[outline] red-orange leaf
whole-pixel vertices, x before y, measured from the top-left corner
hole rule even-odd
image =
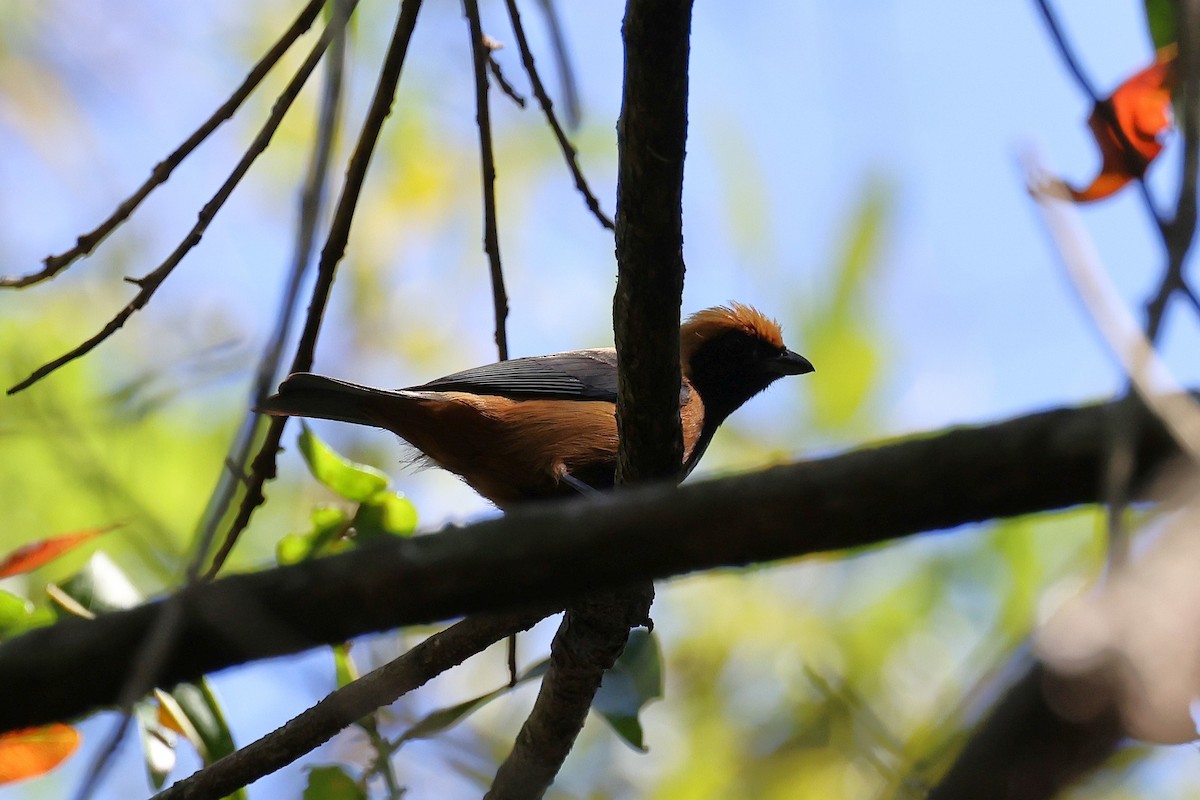
[[[75,729],[67,725],[58,723],[41,727],[22,729],[0,734],[0,785],[41,775],[54,768],[72,754],[80,743],[80,735]]]
[[[1140,178],[1153,160],[1163,149],[1162,139],[1172,126],[1171,93],[1175,83],[1176,47],[1170,46],[1160,50],[1154,64],[1131,77],[1118,87],[1111,97],[1097,104],[1088,122],[1102,155],[1101,172],[1090,185],[1083,189],[1069,188],[1070,196],[1078,202],[1092,201],[1108,197],[1136,178]]]
[[[121,526],[123,522],[112,525],[65,534],[31,543],[21,547],[14,551],[0,563],[0,579],[31,571],[52,561],[66,552],[95,537]]]

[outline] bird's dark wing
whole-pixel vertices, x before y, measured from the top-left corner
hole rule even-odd
[[[551,355],[514,359],[465,370],[409,389],[416,391],[456,391],[516,398],[577,399],[616,401],[617,387],[616,355],[614,349],[592,349],[567,352]]]

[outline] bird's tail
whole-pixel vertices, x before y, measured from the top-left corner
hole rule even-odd
[[[331,420],[370,426],[382,426],[378,410],[382,403],[395,402],[402,393],[376,389],[309,373],[295,373],[286,378],[280,386],[277,393],[267,398],[257,411],[274,416],[297,416]]]

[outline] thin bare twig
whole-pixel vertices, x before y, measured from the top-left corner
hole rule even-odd
[[[325,80],[317,121],[315,143],[299,206],[295,247],[291,264],[276,313],[272,332],[260,358],[250,390],[250,409],[259,408],[276,380],[284,347],[299,298],[302,280],[312,260],[319,215],[325,196],[334,141],[339,122],[344,79],[345,45],[345,27],[358,0],[333,0],[333,15],[330,24],[334,34],[325,68]],[[188,573],[189,582],[200,577],[200,570],[207,561],[217,528],[230,507],[239,486],[251,487],[251,483],[245,471],[255,439],[262,427],[262,416],[249,409],[232,442],[222,470],[203,516]]]
[[[143,277],[125,279],[140,288],[136,296],[96,334],[68,352],[36,369],[32,374],[6,391],[10,395],[25,389],[63,366],[87,354],[121,328],[134,313],[144,307],[158,288],[192,248],[199,244],[209,224],[256,160],[266,149],[280,124],[322,56],[330,40],[329,27],[276,100],[267,119],[225,182],[199,212],[197,221],[173,252],[157,267]]]
[[[402,0],[399,16],[382,66],[369,109],[347,168],[345,181],[331,220],[330,228],[318,265],[317,275],[303,330],[289,371],[297,372],[311,370],[317,340],[338,264],[344,254],[355,212],[372,155],[384,123],[390,112],[422,0]],[[250,480],[237,515],[205,575],[210,578],[218,573],[256,509],[264,500],[262,486],[276,475],[276,456],[282,437],[286,418],[277,418],[269,425],[265,441],[252,463]]]
[[[281,727],[252,743],[200,770],[155,796],[155,800],[216,800],[291,763],[364,716],[396,700],[511,633],[527,629],[552,612],[548,611],[521,611],[473,616],[433,635],[403,655],[334,692]]]
[[[154,167],[148,180],[117,207],[111,215],[92,231],[78,237],[76,245],[63,253],[46,257],[43,261],[44,268],[37,272],[18,277],[0,277],[0,288],[21,288],[38,283],[53,277],[80,258],[89,254],[110,234],[126,220],[154,189],[167,181],[176,167],[219,126],[230,118],[295,41],[311,26],[326,0],[311,0],[280,38],[254,66],[243,82],[234,92],[201,126],[167,157]]]
[[[567,111],[568,126],[573,129],[578,127],[581,117],[579,96],[567,45],[553,0],[539,0],[552,44],[563,92],[563,98]]]
[[[332,32],[332,51],[313,164],[303,201],[297,251],[287,296],[277,318],[275,334],[260,363],[256,394],[262,397],[273,378],[302,273],[310,258],[313,235],[327,168],[341,91],[345,25],[356,0],[334,0],[335,10],[327,33]],[[175,598],[169,598],[137,653],[119,704],[121,716],[93,761],[77,794],[83,800],[92,795],[129,726],[132,706],[155,681],[163,660],[175,641],[182,610]],[[217,526],[232,499],[238,484],[245,479],[242,473],[255,434],[257,415],[249,414],[236,438],[201,524],[196,547],[187,569],[186,584],[191,585],[198,580]]]
[[[484,39],[477,0],[463,0],[471,44],[476,100],[476,120],[479,133],[484,223],[483,242],[490,268],[495,319],[495,341],[501,362],[508,359],[506,321],[509,310],[500,257],[495,196],[495,170],[488,98],[488,84],[486,68],[490,53]]]
[[[506,0],[506,4],[523,65],[530,79],[531,88],[545,115],[574,180],[577,189],[583,197],[588,208],[601,224],[610,231],[614,230],[613,221],[601,210],[599,202],[590,189],[579,165],[577,151],[568,139],[554,112],[553,104],[541,80],[528,44],[515,0]]]
[[[1110,99],[1101,96],[1082,68],[1068,42],[1056,17],[1047,0],[1035,0],[1053,38],[1061,58],[1068,67],[1082,91],[1089,97],[1096,113],[1100,113],[1121,143],[1121,149],[1130,174],[1135,175],[1145,207],[1161,233],[1165,235],[1167,223],[1159,212],[1157,206],[1141,174],[1146,165],[1139,162],[1137,152],[1130,141],[1127,133],[1119,123]]]
[[[1077,60],[1072,49],[1069,45],[1055,15],[1046,0],[1037,0],[1037,5],[1056,44],[1061,57],[1072,73],[1078,84],[1094,103],[1100,102],[1101,97]]]
[[[507,96],[517,105],[523,109],[526,107],[526,98],[518,92],[514,86],[507,80],[503,73],[499,63],[495,57],[494,48],[489,45],[487,61],[488,67],[499,88]]]

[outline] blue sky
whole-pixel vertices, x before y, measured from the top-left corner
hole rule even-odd
[[[863,436],[892,435],[1105,397],[1122,381],[1063,277],[1023,185],[1016,154],[1035,145],[1050,168],[1079,183],[1089,180],[1099,161],[1084,122],[1090,109],[1063,69],[1032,3],[854,2],[697,3],[693,30],[689,152],[685,186],[686,312],[737,298],[779,316],[794,350],[806,351],[798,333],[828,291],[850,214],[868,185],[888,186],[892,210],[878,263],[858,308],[884,360],[866,422],[841,431],[796,430],[808,402],[805,385],[778,387],[737,415],[737,428],[758,433],[789,419],[789,435],[772,446],[788,458],[852,446]],[[151,8],[132,19],[111,19],[84,0],[64,0],[25,7],[29,22],[9,31],[9,53],[51,60],[62,81],[24,94],[17,83],[0,84],[0,214],[22,222],[0,230],[1,273],[25,272],[94,223],[238,82],[263,38],[245,27],[237,3]],[[432,326],[434,339],[456,334],[463,347],[413,364],[381,351],[356,358],[344,303],[337,303],[316,366],[343,377],[401,386],[492,358],[490,300],[481,248],[472,150],[464,149],[462,167],[437,166],[466,182],[446,227],[428,231],[411,222],[363,215],[347,262],[383,260],[398,298],[394,315]],[[608,343],[614,268],[611,244],[551,158],[548,167],[520,167],[511,183],[500,163],[502,232],[512,306],[510,341],[514,356]],[[163,292],[119,337],[154,337],[183,312],[224,320],[251,353],[258,345],[289,250],[293,189],[280,176],[299,164],[304,142],[287,142],[213,225],[203,244]],[[619,3],[560,3],[581,86],[583,163],[606,210],[614,206],[613,132],[620,102]],[[410,99],[427,103],[428,124],[456,146],[474,137],[465,32],[455,4],[427,4],[413,48]],[[1153,57],[1138,2],[1056,4],[1095,84],[1108,90]],[[1159,277],[1158,245],[1136,191],[1082,210],[1087,225],[1126,301],[1138,310]],[[245,115],[200,151],[123,236],[165,254],[247,136]],[[401,478],[428,523],[486,513],[485,507],[448,476],[425,474]],[[356,126],[391,12],[390,3],[359,28],[350,120]],[[512,151],[554,152],[538,116],[495,96],[498,133]],[[1198,379],[1195,321],[1177,307],[1165,338],[1168,361],[1186,383]],[[218,678],[225,693],[261,729],[264,682],[253,669]],[[1164,200],[1174,190],[1178,148],[1173,146],[1151,172],[1151,188]],[[556,85],[540,21],[530,8],[525,20],[548,83]],[[0,296],[0,314],[21,314],[54,286]],[[285,668],[319,694],[322,653]],[[484,3],[485,31],[510,42],[499,3]],[[122,761],[110,796],[141,782],[140,765]],[[272,698],[274,723],[299,710],[304,697]],[[94,311],[98,323],[119,306],[121,296],[103,293]],[[498,56],[512,79],[522,86],[515,45]],[[172,358],[188,356],[188,335],[164,340]],[[75,273],[116,268],[102,255],[76,266]],[[718,447],[714,469],[745,465]],[[819,364],[814,380],[837,376],[837,359]],[[343,443],[356,434],[323,425],[320,431]],[[299,779],[294,772],[269,781],[281,791]],[[279,27],[297,4],[277,1]],[[376,240],[412,246],[392,254]],[[229,378],[234,391],[247,372]],[[64,781],[84,763],[76,757]]]

